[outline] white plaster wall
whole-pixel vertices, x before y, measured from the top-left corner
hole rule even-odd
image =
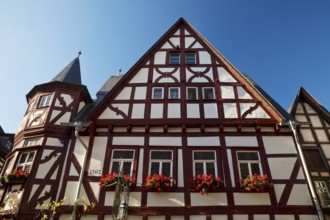
[[[270,193],[259,193],[261,192],[254,193],[251,192],[247,193],[234,193],[234,199],[235,205],[271,205],[269,194]]]
[[[236,106],[236,103],[223,103],[224,114],[225,118],[238,118]]]
[[[171,220],[184,220],[184,216],[171,216]]]
[[[148,216],[148,220],[165,220],[165,216]]]
[[[300,129],[300,132],[302,136],[304,141],[307,142],[315,142],[314,138],[310,129]]]
[[[278,203],[280,200],[285,187],[285,184],[275,184],[273,185],[274,187],[275,193],[277,201]]]
[[[71,103],[72,103],[73,99],[72,100],[71,95],[65,94],[61,94],[60,97],[61,95],[61,99],[62,97],[67,106]],[[55,106],[58,107],[63,107],[63,106],[60,102],[58,97],[55,101]]]
[[[163,118],[163,104],[151,104],[151,113],[150,118]]]
[[[81,109],[85,106],[85,102],[81,101],[79,104],[78,111],[76,112],[80,112]]]
[[[57,155],[53,157],[52,156],[50,160],[45,163],[39,163],[39,164],[36,176],[37,179],[44,179],[46,175],[47,175],[50,170],[50,169],[53,165],[60,155],[58,153]],[[41,159],[44,159],[53,152],[55,151],[53,150],[44,150]],[[53,176],[56,176],[58,170],[56,169],[54,172]]]
[[[227,136],[225,137],[226,145],[230,147],[232,146],[237,147],[239,146],[244,147],[249,147],[258,146],[257,139],[255,136]]]
[[[83,220],[98,220],[98,216],[96,215],[82,215],[80,219]]]
[[[137,74],[131,79],[129,83],[147,83],[148,79],[148,70],[150,69],[146,68],[141,68]]]
[[[206,215],[190,215],[189,218],[189,220],[206,220]]]
[[[255,220],[269,220],[270,218],[269,219],[269,215],[264,214],[263,215],[261,214],[257,214],[259,215],[254,215],[253,218]]]
[[[319,117],[319,116],[314,115],[310,115],[309,117],[311,121],[313,127],[323,127],[323,126]]]
[[[159,81],[159,83],[175,83],[175,80],[174,79],[177,79],[179,82],[180,80],[180,71],[178,67],[177,70],[172,74],[171,75],[172,77],[170,77],[166,78],[162,77]],[[163,76],[165,75],[158,73],[154,68],[153,73],[153,82],[154,82],[161,76]],[[176,69],[174,68],[158,68],[158,70],[162,73],[171,72]],[[173,79],[172,79],[173,76],[175,78]]]
[[[238,98],[241,99],[252,99],[252,98],[249,94],[243,87],[239,86],[235,87],[237,88]]]
[[[133,104],[132,114],[131,118],[134,119],[143,119],[144,117],[145,108],[145,104]]]
[[[114,136],[113,139],[112,144],[115,145],[130,145],[137,146],[135,145],[142,146],[144,145],[144,137],[137,137],[123,136],[125,137],[119,136]]]
[[[306,184],[294,184],[294,185],[291,192],[287,205],[304,205],[313,206],[313,203],[310,196],[309,191]]]
[[[181,118],[181,105],[179,104],[169,103],[168,106],[168,118]]]
[[[77,162],[78,160],[80,166],[82,167],[82,163],[84,156],[86,152],[85,148],[83,146],[79,140],[76,140],[74,150],[74,154],[77,159]],[[85,136],[81,136],[82,141],[88,146],[89,142],[89,137]]]
[[[227,215],[211,215],[211,220],[228,220],[228,219]]]
[[[145,132],[145,127],[132,127],[132,132]]]
[[[76,198],[76,194],[78,186],[78,181],[68,181],[65,192],[64,196],[66,197],[66,196],[70,198]],[[85,197],[86,203],[86,204],[90,204],[90,202],[86,193],[84,186],[82,184],[80,193],[79,198]],[[64,205],[71,205],[72,201],[68,200],[67,199],[64,203]]]
[[[211,64],[211,58],[210,54],[206,51],[199,51],[199,58],[200,64]]]
[[[270,118],[270,117],[259,105],[259,107],[251,112],[244,117],[248,118]],[[247,111],[251,108],[255,106],[257,104],[255,103],[240,103],[239,106],[240,106],[241,116]]]
[[[192,82],[197,83],[204,83],[202,82],[206,83],[209,82],[208,79],[207,79],[204,77],[195,77],[192,81]],[[186,70],[186,75],[187,81],[191,79],[190,78],[194,76],[195,74],[191,72],[187,67]],[[203,71],[207,68],[203,68],[203,67],[201,68],[192,68],[192,70],[197,71]],[[209,73],[205,75],[210,75],[210,73]],[[213,79],[213,77],[210,78]],[[197,69],[199,70],[196,70]]]
[[[59,125],[64,122],[69,122],[70,121],[71,113],[72,112],[67,112],[54,123],[57,125]]]
[[[182,128],[180,127],[169,127],[168,130],[168,132],[182,132]]]
[[[143,183],[143,179],[142,178],[144,167],[143,160],[144,162],[144,149],[142,148],[140,148],[139,157],[138,163],[137,178],[137,185],[141,185],[142,187]]]
[[[115,99],[116,100],[130,100],[131,95],[132,87],[124,87],[121,91],[117,96]]]
[[[202,106],[204,106],[204,114],[205,118],[219,118],[218,113],[217,104],[215,103],[206,103]]]
[[[286,158],[280,157],[282,158],[268,158],[269,168],[270,166],[271,174],[273,179],[289,179],[294,167],[295,161],[296,163],[297,158],[294,157],[290,158]]]
[[[330,144],[321,144],[321,147],[324,153],[326,158],[329,159],[330,157]]]
[[[106,137],[95,137],[94,140],[92,152],[92,154],[90,158],[89,169],[89,171],[93,171],[93,172],[89,172],[88,176],[101,176],[103,173],[103,166],[105,158],[106,153],[107,143],[108,138]],[[96,171],[98,171],[99,172],[94,172]]]
[[[224,99],[234,99],[235,97],[234,90],[233,86],[221,86],[221,88],[220,86],[221,90],[222,98]]]
[[[297,121],[302,122],[307,122],[307,119],[305,115],[296,115],[295,117]]]
[[[275,215],[275,220],[294,220],[295,219],[294,215]]]
[[[187,104],[187,118],[200,118],[199,104]]]
[[[99,119],[123,119],[123,116],[120,115],[113,111],[109,108],[106,108],[103,113],[99,116]],[[115,108],[117,108],[121,111],[126,115],[128,114],[128,112],[129,104],[115,104],[111,105]]]
[[[222,67],[219,67],[217,68],[220,82],[236,82],[235,78],[233,78],[231,74],[227,72],[227,70]]]
[[[180,38],[178,37],[172,37],[169,39],[175,47],[178,46],[180,46]]]
[[[240,214],[234,214],[233,216],[233,220],[248,220],[248,215]]]
[[[60,140],[61,139],[48,137],[46,141],[46,145],[59,147],[63,147],[63,145]]]
[[[185,37],[185,48],[190,48],[188,47],[192,45],[191,44],[195,41],[195,38],[193,37]]]
[[[128,205],[131,207],[140,207],[141,205],[141,192],[130,192],[129,203]],[[115,198],[115,192],[113,191],[107,191],[104,193],[106,193],[104,205],[107,206],[113,206],[114,196]]]
[[[297,104],[296,113],[304,113],[301,103],[299,103]]]
[[[235,187],[236,184],[233,167],[232,153],[230,149],[228,149],[227,152],[227,156],[228,160],[229,168],[231,179],[232,186]]]
[[[300,220],[318,220],[319,219],[317,215],[299,215]]]
[[[154,65],[155,64],[165,64],[166,60],[166,52],[162,51],[159,51],[155,53]]]
[[[193,46],[192,48],[195,49],[199,49],[204,48],[199,42],[196,42]]]
[[[264,136],[262,137],[266,153],[267,154],[291,154],[297,153],[293,137],[289,136]]]
[[[220,140],[219,136],[206,136],[202,137],[187,137],[187,145],[190,146],[208,146],[206,147],[213,146],[220,146]]]
[[[100,190],[99,182],[89,182],[89,184],[93,192],[93,194],[94,194],[97,201],[96,202],[100,201],[99,200],[99,197],[101,189]]]
[[[184,177],[183,164],[183,154],[181,149],[178,149],[178,173],[177,186],[180,187],[184,187],[184,182],[183,175]]]
[[[172,193],[166,192],[164,193],[160,192],[161,193],[154,192],[148,192],[147,197],[147,206],[150,207],[183,207],[184,205],[184,193]]]
[[[162,49],[172,49],[173,47],[169,44],[171,43],[165,42],[161,48]]]
[[[316,130],[315,131],[316,135],[319,142],[329,142],[329,140],[324,130],[318,130],[320,129]]]
[[[304,104],[304,105],[308,113],[317,113],[315,111],[309,104],[305,103]]]
[[[152,146],[177,146],[181,147],[182,145],[182,138],[180,137],[150,137],[149,141],[149,145]]]
[[[164,130],[164,128],[162,127],[151,127],[150,130],[150,132],[163,132]]]
[[[217,127],[207,127],[206,129],[205,127],[205,132],[218,132],[221,130]]]
[[[227,206],[228,204],[227,197],[226,193],[212,193],[204,194],[202,197],[199,192],[192,192],[191,194],[190,192],[191,201],[191,205],[194,206]]]

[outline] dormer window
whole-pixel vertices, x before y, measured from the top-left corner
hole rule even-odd
[[[186,53],[185,59],[185,63],[188,64],[196,64],[196,53]]]
[[[50,105],[51,95],[44,95],[46,96],[41,96],[39,100],[38,108],[47,107]]]
[[[178,53],[170,53],[169,62],[171,64],[180,64],[180,54]]]

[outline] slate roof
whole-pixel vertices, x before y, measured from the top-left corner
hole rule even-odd
[[[73,60],[61,71],[50,81],[52,82],[57,81],[64,82],[72,84],[81,84],[81,75],[80,66],[79,57],[78,57]]]

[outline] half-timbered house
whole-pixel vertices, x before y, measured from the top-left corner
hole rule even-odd
[[[50,82],[34,87],[27,95],[28,107],[15,138],[14,149],[7,158],[5,173],[22,168],[30,173],[25,182],[6,184],[0,189],[5,193],[2,202],[13,191],[19,200],[18,216],[23,219],[33,219],[41,205],[67,197],[75,199],[84,194],[88,203],[95,203],[96,207],[83,216],[76,215],[81,219],[98,220],[114,219],[122,219],[117,216],[117,191],[110,188],[100,188],[99,181],[103,175],[115,172],[134,177],[135,181],[130,184],[130,192],[119,207],[128,209],[128,220],[241,220],[245,219],[296,220],[318,219],[318,212],[314,205],[304,167],[300,159],[297,143],[288,122],[295,120],[287,112],[247,76],[241,73],[195,29],[181,17],[124,75],[110,77],[98,92],[96,100],[92,100],[86,87],[81,84],[79,58],[75,59]],[[155,173],[170,178],[170,183],[164,187],[146,188],[146,179]],[[217,182],[203,191],[195,179],[205,174],[213,177]],[[256,174],[265,181],[262,188],[257,184],[245,188],[241,180]],[[54,218],[70,219],[72,214],[70,210]]]

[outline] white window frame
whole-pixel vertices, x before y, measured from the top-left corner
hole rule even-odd
[[[152,90],[152,99],[164,99],[164,88],[162,87],[153,87]],[[161,97],[155,97],[155,90],[157,89],[161,89]]]
[[[19,158],[17,163],[16,166],[16,170],[17,170],[21,169],[28,172],[31,172],[34,159],[36,155],[36,151],[25,151],[27,152],[22,152],[19,154]],[[24,161],[20,161],[22,160],[22,156],[25,155],[26,153],[27,155]],[[30,155],[33,154],[32,158],[33,159],[29,160],[31,158]],[[29,167],[29,169],[28,170],[25,168]]]
[[[118,173],[123,169],[123,167],[125,162],[131,162],[131,164],[130,173],[127,175],[132,176],[133,174],[133,169],[135,154],[135,150],[127,149],[114,149],[112,152],[110,167],[110,171],[112,174],[113,163],[115,162],[119,162],[119,172],[115,172]],[[114,158],[115,151],[129,151],[133,152],[133,154],[132,158]]]
[[[176,65],[180,64],[180,53],[170,53],[169,56],[169,64],[173,64]],[[173,62],[175,60],[176,61],[176,59],[172,59],[173,54],[174,55],[178,55],[178,57],[177,62]]]
[[[198,100],[198,91],[197,87],[188,87],[186,88],[187,100]],[[189,91],[188,93],[189,89],[194,89],[195,91],[196,99],[193,99],[189,98]]]
[[[180,87],[169,87],[168,96],[169,99],[180,99],[181,94],[180,93]],[[172,97],[171,94],[171,90],[177,90],[178,92],[178,97]]]
[[[196,53],[194,52],[187,52],[185,55],[185,64],[192,65],[196,64]],[[193,55],[193,59],[194,57],[193,61],[192,58],[188,58],[188,55]],[[194,62],[191,62],[192,61]]]
[[[196,163],[203,163],[203,174],[209,174],[211,173],[207,173],[207,163],[214,163],[214,175],[217,176],[218,176],[217,162],[217,158],[216,151],[214,150],[193,150],[192,153],[193,167],[193,171],[194,175],[198,175],[196,173]],[[202,159],[204,160],[199,159],[195,159],[194,154],[195,156],[195,152],[213,152],[214,154],[214,159]]]
[[[249,174],[247,174],[251,176],[255,173],[252,172],[251,164],[255,164],[257,163],[259,165],[260,175],[263,175],[263,171],[261,161],[260,155],[259,151],[254,151],[250,150],[252,151],[236,151],[237,163],[238,165],[239,177],[242,179],[246,178],[246,176],[242,176],[241,171],[240,164],[247,164],[248,166],[248,170]],[[238,154],[241,153],[257,153],[258,155],[258,160],[239,160],[238,158]]]
[[[42,139],[40,138],[35,138],[33,139],[26,139],[24,143],[24,147],[32,146],[41,145],[41,143]]]
[[[215,99],[215,95],[214,88],[212,87],[204,87],[202,88],[203,94],[203,99],[206,100],[214,100]],[[205,93],[205,89],[206,91],[208,89],[212,89],[213,98],[207,98]]]
[[[321,206],[324,207],[330,207],[330,196],[329,190],[327,186],[326,181],[316,180],[318,181],[313,181],[315,188],[316,191],[318,195],[319,199],[321,202]],[[321,195],[322,194],[326,193],[329,199],[329,200],[324,200]],[[328,205],[324,202],[327,201]]]
[[[51,101],[52,95],[44,95],[39,98],[38,108],[48,107],[49,106]]]
[[[170,163],[170,175],[168,176],[172,177],[173,175],[173,158],[174,154],[173,150],[150,150],[149,157],[149,170],[148,172],[150,176],[151,172],[152,163],[159,163],[159,173],[157,174],[162,174],[163,163]],[[152,152],[171,152],[171,159],[153,159],[151,158],[152,154]]]

